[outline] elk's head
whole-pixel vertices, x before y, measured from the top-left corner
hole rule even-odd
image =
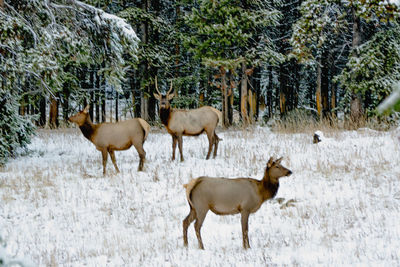
[[[174,97],[174,93],[170,94],[172,90],[172,81],[171,79],[171,83],[169,91],[166,94],[166,95],[161,94],[159,90],[158,89],[157,81],[157,77],[155,77],[155,86],[157,93],[154,93],[154,97],[159,101],[159,105],[160,109],[168,109],[170,108],[170,104],[169,101]]]
[[[89,115],[89,105],[88,105],[81,111],[80,111],[74,115],[68,118],[69,121],[75,123],[79,126],[82,126],[85,122],[86,120]]]
[[[279,182],[279,178],[286,176],[290,176],[292,173],[292,171],[281,165],[282,157],[276,160],[273,159],[271,156],[267,164],[266,171],[266,175],[268,174],[271,183],[276,184]]]

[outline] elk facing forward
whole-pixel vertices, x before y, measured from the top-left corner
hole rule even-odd
[[[70,117],[69,121],[76,123],[79,127],[86,138],[93,143],[102,154],[103,172],[104,176],[106,173],[106,166],[108,155],[109,154],[117,172],[119,172],[116,162],[114,151],[117,150],[127,150],[133,145],[136,149],[139,155],[140,159],[138,170],[142,172],[146,153],[143,148],[143,145],[146,139],[150,129],[150,127],[148,123],[142,119],[137,118],[115,123],[109,123],[93,124],[88,113],[90,107],[86,105],[85,109]]]
[[[181,161],[184,161],[182,149],[182,142],[183,144],[182,136],[197,136],[206,131],[209,143],[209,147],[206,159],[209,159],[213,147],[214,145],[214,159],[216,156],[218,147],[218,143],[221,139],[216,135],[215,130],[218,124],[220,111],[210,106],[204,106],[198,109],[184,110],[178,110],[171,108],[169,101],[175,96],[169,93],[172,91],[172,80],[170,89],[165,96],[159,92],[156,78],[155,83],[158,94],[154,94],[154,96],[159,102],[159,115],[161,120],[168,132],[172,137],[172,160],[174,160],[177,141],[179,146],[180,156]]]
[[[200,230],[207,213],[209,209],[217,215],[227,215],[241,213],[241,220],[243,240],[243,246],[245,249],[250,248],[248,236],[248,219],[250,214],[256,212],[260,207],[264,201],[274,197],[278,191],[279,185],[279,178],[291,175],[291,171],[280,164],[282,158],[275,161],[271,157],[268,162],[266,167],[264,176],[261,181],[249,178],[238,178],[234,179],[220,178],[200,177],[192,180],[187,184],[185,184],[187,199],[190,206],[190,213],[183,221],[183,235],[184,245],[188,246],[187,231],[190,224],[195,220],[195,230],[200,249],[204,249],[202,239],[200,234]]]

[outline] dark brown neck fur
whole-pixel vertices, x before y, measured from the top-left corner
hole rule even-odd
[[[88,115],[83,125],[79,126],[79,127],[83,134],[88,140],[92,141],[92,136],[93,138],[96,129],[96,125],[93,124],[89,116]]]
[[[162,123],[166,126],[168,126],[168,124],[171,112],[171,108],[160,108],[160,119]]]
[[[274,198],[279,188],[279,181],[276,183],[272,183],[270,178],[269,176],[268,169],[266,169],[264,177],[262,181],[261,181],[263,189],[263,200],[268,200],[266,199]]]

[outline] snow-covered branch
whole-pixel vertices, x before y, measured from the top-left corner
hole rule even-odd
[[[378,111],[381,113],[382,113],[390,109],[396,105],[400,100],[400,82],[399,82],[393,86],[394,88],[394,89],[390,96],[385,99],[378,107]]]
[[[72,1],[76,4],[75,5],[84,9],[91,12],[91,13],[95,14],[94,20],[100,27],[100,25],[109,24],[113,24],[116,28],[120,30],[120,32],[123,36],[125,38],[134,42],[135,43],[139,42],[139,39],[136,34],[132,27],[123,19],[119,17],[112,14],[107,13],[102,10],[87,4],[80,1]]]

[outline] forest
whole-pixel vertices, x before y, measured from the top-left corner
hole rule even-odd
[[[400,266],[400,0],[130,0],[0,0],[0,266]],[[197,191],[195,187],[202,181],[218,181],[216,187],[209,185]],[[171,111],[170,107],[196,111]]]
[[[398,100],[385,115],[378,114],[377,107],[394,89],[393,85],[400,80],[400,40],[399,9],[395,1],[361,0],[350,1],[330,0],[283,1],[279,0],[206,0],[196,1],[132,0],[83,1],[69,0],[0,0],[0,164],[15,155],[20,147],[25,147],[37,127],[54,128],[68,126],[67,118],[90,103],[90,115],[94,122],[117,121],[129,117],[141,117],[153,125],[159,124],[157,101],[154,97],[156,76],[161,91],[167,91],[172,85],[175,95],[173,106],[180,108],[195,108],[208,104],[222,111],[222,122],[225,127],[236,125],[245,127],[256,122],[265,122],[272,118],[297,120],[324,121],[333,125],[338,120],[348,121],[347,126],[356,128],[370,120],[392,124],[398,122]]]

